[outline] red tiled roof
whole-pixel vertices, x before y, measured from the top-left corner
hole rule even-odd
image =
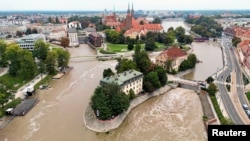
[[[162,55],[166,57],[173,58],[181,57],[187,55],[187,53],[182,51],[182,50],[177,47],[174,46],[172,47],[167,50],[163,51],[160,55]]]

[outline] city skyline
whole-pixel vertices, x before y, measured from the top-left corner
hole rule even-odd
[[[42,0],[44,1],[38,0],[9,0],[1,3],[0,7],[0,11],[32,11],[36,10],[49,11],[64,11],[62,10],[74,11],[78,10],[83,11],[103,11],[104,9],[108,10],[112,10],[121,11],[127,10],[128,6],[132,7],[132,3],[135,10],[250,10],[246,0],[235,0],[231,1],[227,0],[187,0],[185,3],[185,0],[157,0],[153,2],[148,1],[136,0],[105,0],[107,1],[99,0],[92,1],[80,0],[63,0],[65,1],[57,0]]]

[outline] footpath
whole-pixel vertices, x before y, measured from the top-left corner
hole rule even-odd
[[[85,126],[89,129],[96,132],[107,132],[114,129],[118,128],[122,123],[125,119],[132,109],[149,99],[153,97],[158,96],[164,94],[173,88],[167,85],[151,93],[146,93],[137,97],[131,102],[129,107],[127,111],[119,115],[113,119],[104,121],[100,120],[97,119],[90,105],[90,103],[86,108],[83,117]]]

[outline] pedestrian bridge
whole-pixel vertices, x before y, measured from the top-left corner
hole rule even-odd
[[[206,83],[202,81],[189,80],[185,79],[184,79],[170,75],[169,78],[168,76],[169,81],[173,81],[173,83],[177,84],[178,87],[189,89],[196,91],[198,93],[199,93],[202,87],[206,87]]]

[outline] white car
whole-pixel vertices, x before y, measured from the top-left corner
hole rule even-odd
[[[242,105],[244,110],[249,110],[249,108],[247,104],[244,104]]]

